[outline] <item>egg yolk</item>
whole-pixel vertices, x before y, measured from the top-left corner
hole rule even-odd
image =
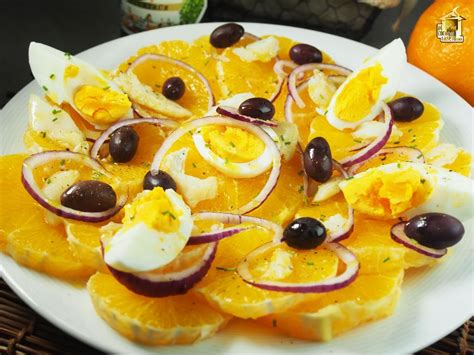
[[[79,72],[79,67],[75,65],[69,65],[65,68],[64,73],[64,80],[70,79],[76,77]]]
[[[339,119],[350,122],[355,122],[360,120],[370,114],[372,108],[378,100],[382,86],[388,82],[387,78],[382,75],[383,69],[382,64],[377,64],[361,70],[358,74],[351,79],[338,95],[334,108],[334,113]]]
[[[177,231],[179,227],[179,220],[180,212],[176,211],[173,205],[161,187],[158,187],[150,191],[148,190],[142,193],[130,204],[126,205],[124,209],[125,213],[122,223],[126,229],[138,223],[143,223],[149,227],[149,228],[169,233]]]
[[[247,162],[258,158],[263,152],[265,148],[265,144],[257,137],[247,131],[234,127],[205,127],[201,132],[210,149],[224,159],[227,159],[232,162]]]
[[[105,124],[112,123],[125,116],[131,107],[131,103],[127,95],[112,90],[107,88],[101,88],[94,86],[84,85],[74,94],[74,103],[80,112],[85,115],[87,119],[93,123],[100,124]]]
[[[355,210],[372,216],[384,218],[393,218],[419,205],[428,199],[432,189],[431,184],[423,178],[423,175],[417,170],[411,168],[406,170],[387,173],[376,169],[369,171],[363,176],[349,180],[346,184],[341,187],[346,200]]]

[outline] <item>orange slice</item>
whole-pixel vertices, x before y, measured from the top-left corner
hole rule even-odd
[[[403,278],[403,269],[388,274],[380,275],[361,275],[351,284],[345,288],[327,293],[323,296],[316,299],[309,297],[307,301],[283,313],[278,313],[264,318],[258,321],[272,327],[275,330],[297,338],[320,341],[327,341],[340,334],[356,327],[366,322],[387,317],[393,313],[397,304],[401,291],[401,285]]]
[[[194,117],[202,117],[208,110],[208,102],[209,96],[205,86],[197,75],[183,68],[171,63],[167,63],[160,61],[148,60],[134,68],[134,72],[138,77],[141,82],[149,86],[155,91],[161,93],[163,84],[168,78],[178,76],[185,82],[186,88],[184,96],[175,102],[192,112]],[[213,70],[212,67],[206,68],[211,56],[201,47],[178,40],[172,41],[165,41],[157,45],[153,45],[139,49],[137,53],[119,66],[119,71],[123,71],[127,70],[129,65],[139,56],[145,54],[159,54],[180,60],[190,65],[200,72],[205,68],[206,72],[202,74],[207,78],[212,77]]]
[[[184,295],[161,298],[150,298],[138,295],[130,291],[116,281],[111,275],[97,273],[89,279],[87,287],[93,304],[96,311],[111,327],[130,340],[150,345],[189,344],[211,336],[226,325],[230,317],[219,313],[190,293]]]
[[[70,250],[63,225],[51,226],[45,222],[45,209],[37,204],[24,189],[20,180],[22,163],[25,157],[24,155],[9,155],[0,157],[0,173],[2,177],[0,184],[0,193],[2,200],[0,207],[0,244],[4,252],[20,263],[26,266],[53,276],[72,280],[85,278],[91,274],[93,270],[76,259]]]
[[[200,293],[213,305],[222,311],[241,318],[258,318],[276,312],[281,312],[298,303],[304,298],[303,294],[268,291],[254,287],[244,282],[234,270],[240,262],[249,252],[262,244],[271,240],[273,236],[268,232],[262,229],[252,229],[240,233],[230,238],[220,241],[216,257],[206,277],[196,286],[196,290]],[[316,254],[312,254],[310,262],[303,258],[308,256],[301,254],[295,262],[301,269],[313,272],[312,278],[315,272],[320,279],[334,276],[337,271],[338,261],[334,254],[321,250]]]

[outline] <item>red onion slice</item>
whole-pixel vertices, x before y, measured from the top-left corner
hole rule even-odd
[[[262,218],[249,216],[230,213],[216,212],[201,212],[193,214],[194,220],[206,220],[217,221],[226,224],[234,224],[251,223],[274,232],[273,243],[277,243],[281,241],[283,237],[283,230],[281,226],[268,220]]]
[[[284,107],[284,111],[285,119],[287,122],[294,123],[293,116],[292,106],[294,102],[294,101],[293,97],[289,94],[288,94],[285,101]],[[304,90],[308,85],[308,80],[306,80],[298,85],[296,89],[298,91]]]
[[[128,70],[133,70],[137,66],[148,60],[160,61],[172,64],[180,67],[191,72],[197,76],[202,82],[206,88],[209,96],[208,103],[208,109],[209,111],[214,104],[214,98],[213,94],[212,89],[207,79],[198,71],[193,67],[183,61],[166,56],[158,54],[144,54],[135,59],[129,67]]]
[[[348,212],[348,218],[344,226],[340,230],[334,231],[328,234],[327,238],[327,242],[339,242],[348,238],[351,234],[354,228],[354,210],[347,202]],[[333,167],[341,174],[343,178],[347,179],[352,177],[352,174],[344,169],[340,163],[333,159]]]
[[[262,245],[248,254],[244,260],[238,266],[237,271],[240,276],[246,283],[259,288],[272,291],[300,293],[322,293],[337,290],[347,286],[355,280],[357,276],[359,268],[359,263],[355,255],[349,250],[340,244],[336,243],[324,244],[340,258],[346,265],[345,271],[340,275],[320,281],[314,282],[296,283],[262,280],[255,280],[249,268],[250,261],[254,258],[272,248],[276,245],[271,242]]]
[[[293,70],[288,77],[288,92],[292,97],[299,108],[304,108],[305,104],[299,95],[299,91],[297,88],[297,82],[301,75],[309,71],[312,71],[316,69],[323,70],[332,70],[337,72],[342,75],[347,76],[353,72],[351,70],[341,66],[335,64],[315,63],[310,63],[308,64],[300,65]]]
[[[246,214],[258,208],[268,197],[276,186],[280,175],[281,163],[281,157],[278,147],[271,137],[261,128],[254,125],[229,118],[216,116],[206,117],[187,122],[178,128],[169,135],[155,154],[150,170],[155,171],[159,171],[163,158],[175,142],[181,138],[186,133],[195,129],[209,125],[228,126],[234,126],[248,131],[254,134],[263,141],[270,150],[272,157],[272,169],[266,183],[258,195],[245,205],[234,211],[239,214]]]
[[[236,108],[228,106],[219,106],[216,108],[216,112],[221,115],[237,120],[253,124],[258,126],[262,125],[267,126],[274,127],[278,126],[277,122],[264,120],[240,114]]]
[[[157,273],[156,272],[147,272],[131,273],[120,271],[108,265],[107,266],[113,276],[123,285],[133,292],[148,297],[166,297],[180,294],[184,294],[190,289],[206,275],[215,257],[217,249],[217,243],[209,243],[202,258],[197,260],[197,262],[186,268],[178,272]],[[176,261],[181,257],[179,254]]]
[[[250,229],[249,227],[232,227],[224,229],[218,231],[201,233],[202,234],[193,235],[188,239],[187,245],[196,245],[219,241],[219,240],[227,238],[244,231]]]
[[[392,131],[393,123],[393,116],[390,107],[386,103],[382,102],[382,106],[384,113],[384,129],[383,134],[375,139],[368,145],[364,148],[358,151],[354,155],[344,158],[339,162],[346,168],[359,163],[364,162],[369,159],[375,154],[382,149],[389,139]]]
[[[290,73],[285,72],[284,68],[287,67],[293,70],[298,67],[298,65],[292,61],[288,60],[279,60],[275,62],[273,69],[276,74],[280,77],[284,77],[283,78],[287,77]]]
[[[391,236],[394,241],[403,245],[408,248],[413,250],[423,255],[434,258],[440,258],[447,253],[447,249],[435,249],[421,245],[406,235],[405,231],[404,233],[405,222],[400,222],[391,227]]]
[[[40,188],[37,184],[32,171],[37,167],[53,161],[64,160],[72,160],[83,164],[109,177],[112,175],[95,160],[86,155],[74,152],[66,151],[47,151],[32,155],[23,161],[22,174],[22,183],[27,191],[38,203],[49,211],[60,217],[86,222],[99,222],[107,220],[113,216],[124,206],[127,201],[128,196],[124,194],[119,197],[115,207],[102,212],[84,212],[75,210],[61,205],[57,206],[52,205],[43,194]]]
[[[403,146],[397,147],[390,147],[381,149],[365,161],[352,165],[348,170],[349,174],[354,174],[362,165],[375,158],[379,156],[384,156],[390,154],[394,154],[399,153],[405,155],[410,159],[409,161],[417,163],[425,163],[424,155],[421,151],[415,148]]]
[[[178,123],[174,121],[168,119],[152,118],[138,118],[136,119],[128,119],[119,121],[111,126],[101,134],[99,138],[95,142],[92,147],[90,152],[90,156],[95,159],[101,147],[106,141],[113,132],[120,128],[125,126],[129,126],[143,123],[147,123],[161,126],[170,128],[174,128],[178,127]]]

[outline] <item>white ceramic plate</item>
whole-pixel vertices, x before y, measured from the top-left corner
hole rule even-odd
[[[327,343],[315,343],[300,341],[272,334],[267,330],[238,321],[233,322],[215,337],[190,346],[174,346],[155,348],[143,347],[128,341],[110,328],[96,315],[86,291],[22,267],[4,255],[0,255],[5,280],[21,298],[39,313],[62,329],[83,341],[104,351],[118,353],[135,353],[156,351],[162,354],[195,353],[218,354],[243,353],[273,354],[330,352],[339,353],[411,353],[431,344],[451,332],[473,314],[473,240],[471,219],[463,242],[455,247],[453,256],[435,268],[410,271],[404,282],[401,300],[394,315],[387,319],[362,326]],[[403,78],[400,89],[438,106],[446,123],[441,135],[443,141],[454,143],[472,151],[472,109],[467,103],[446,86],[413,66],[407,65],[400,74]],[[113,68],[140,47],[165,40],[177,39],[190,40],[210,33],[217,24],[200,24],[161,29],[122,38],[98,46],[81,53],[80,57],[102,68]],[[290,27],[259,24],[245,24],[246,30],[257,35],[273,34],[291,37],[299,41],[312,44],[329,53],[338,63],[350,68],[356,68],[364,58],[375,53],[374,48],[343,38],[318,32]],[[3,108],[1,120],[1,154],[23,151],[22,134],[27,124],[27,99],[31,93],[40,93],[40,89],[35,82],[29,84]]]

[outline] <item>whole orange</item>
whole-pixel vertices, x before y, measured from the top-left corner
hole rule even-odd
[[[407,53],[409,62],[415,65],[443,82],[455,91],[473,106],[474,103],[474,0],[437,0],[426,9],[417,22],[410,38]],[[443,43],[437,38],[436,27],[438,23],[441,23],[441,18],[449,13],[456,8],[457,13],[465,19],[461,21],[462,31],[464,38],[464,43]]]

